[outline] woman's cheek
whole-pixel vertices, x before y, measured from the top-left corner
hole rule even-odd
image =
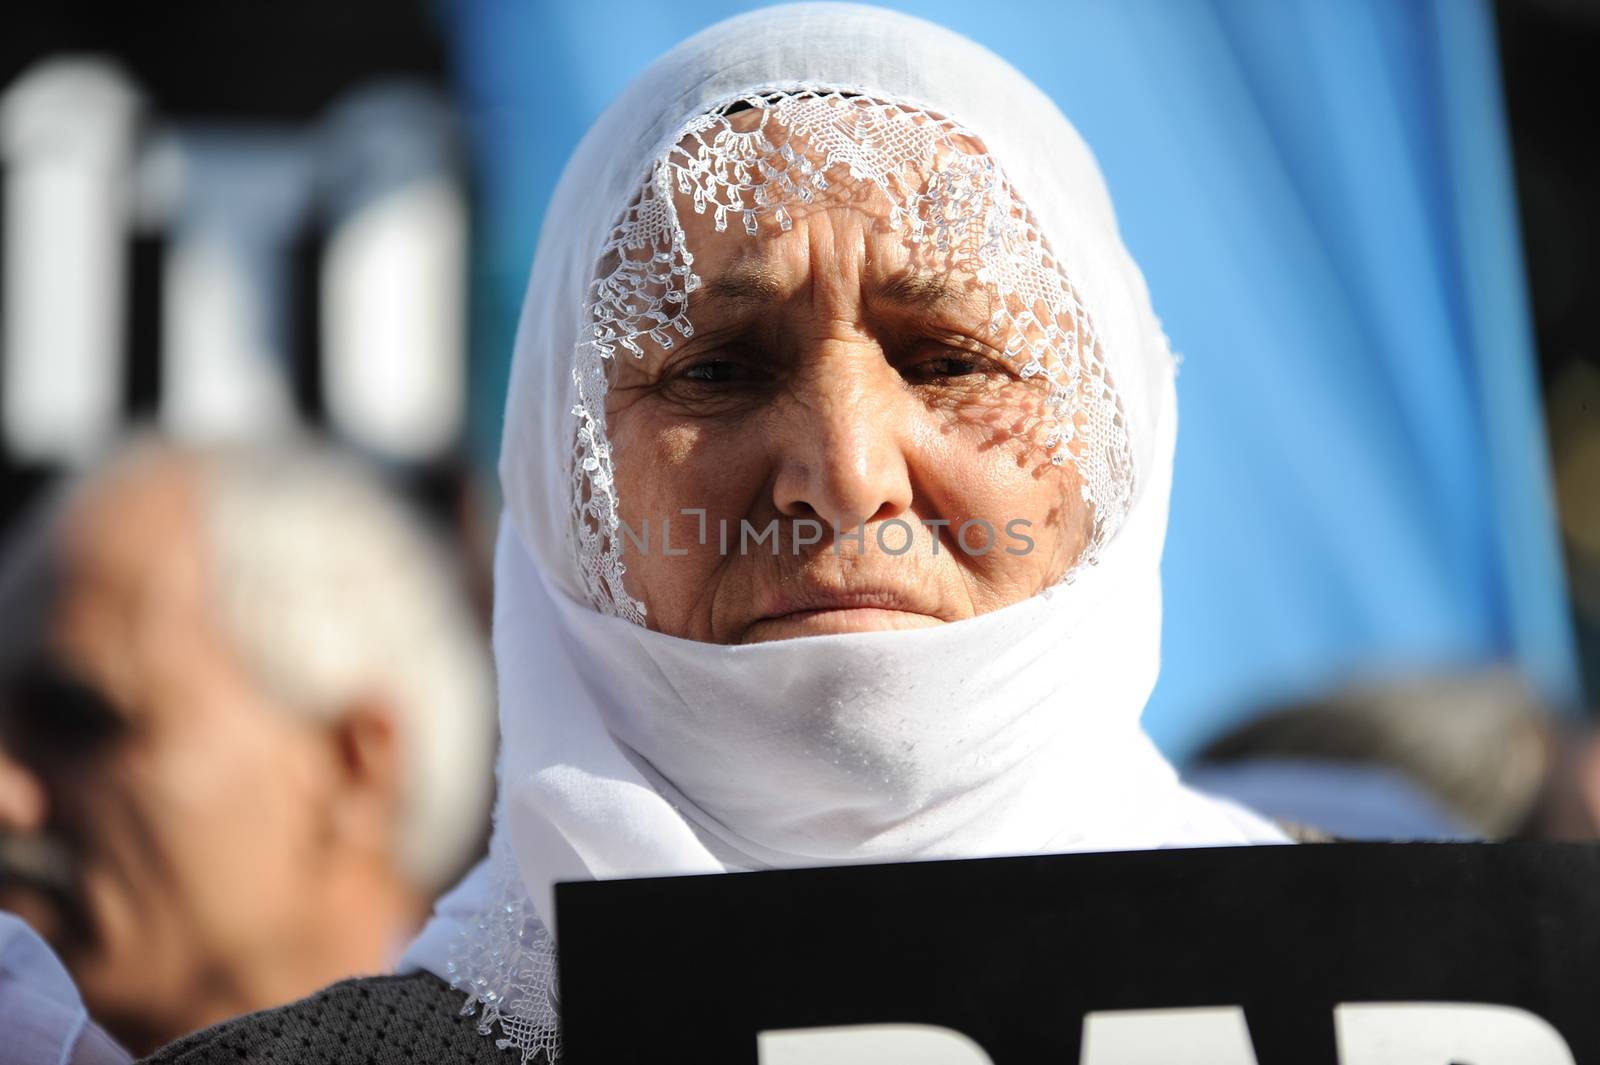
[[[1072,470],[1044,463],[1018,463],[1015,449],[994,448],[975,461],[969,453],[965,465],[952,462],[944,465],[946,497],[952,501],[952,511],[983,522],[968,531],[961,555],[962,563],[999,606],[1033,594],[1065,574],[1086,541],[1083,530],[1087,505],[1081,500]]]

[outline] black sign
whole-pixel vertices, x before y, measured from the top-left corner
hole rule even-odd
[[[984,1065],[1559,1065],[1600,1063],[1600,848],[1580,845],[1323,844],[1028,857],[566,884],[556,888],[565,1040],[569,1065],[688,1062],[698,1065]]]

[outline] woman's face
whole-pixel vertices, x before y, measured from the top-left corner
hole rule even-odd
[[[621,351],[611,361],[607,411],[629,592],[645,605],[649,627],[671,635],[718,643],[747,643],[806,635],[931,626],[981,614],[1027,598],[1060,578],[1085,548],[1092,519],[1072,463],[1053,465],[1044,447],[1045,389],[1039,378],[1024,379],[1003,353],[1007,339],[994,325],[995,297],[957,257],[914,244],[884,224],[888,204],[845,181],[794,216],[788,232],[766,223],[756,237],[736,223],[722,233],[681,194],[677,206],[701,285],[688,299],[693,336],[667,350],[646,343],[642,359]]]

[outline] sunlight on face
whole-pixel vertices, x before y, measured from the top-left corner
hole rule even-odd
[[[974,616],[1027,598],[1060,578],[1084,550],[1092,516],[1073,465],[1052,465],[1041,443],[1046,391],[1039,378],[1025,379],[1008,356],[993,293],[958,254],[913,244],[886,224],[890,204],[874,186],[845,179],[808,207],[790,206],[792,229],[765,228],[754,237],[735,225],[722,233],[681,194],[676,205],[702,286],[688,300],[693,337],[668,350],[647,343],[642,359],[623,353],[611,361],[607,412],[624,546],[628,590],[645,604],[649,626],[670,635],[720,643],[753,642],[805,635],[927,626]]]

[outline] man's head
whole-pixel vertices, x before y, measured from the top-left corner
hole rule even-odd
[[[70,487],[29,528],[0,578],[0,903],[32,918],[62,951],[94,1013],[138,1050],[223,1017],[297,997],[339,977],[386,968],[431,899],[473,857],[483,838],[492,790],[492,693],[488,661],[471,613],[445,556],[402,507],[349,462],[310,448],[198,451],[145,443]]]

